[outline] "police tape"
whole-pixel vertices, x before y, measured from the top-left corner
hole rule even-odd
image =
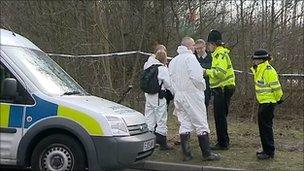
[[[111,57],[118,57],[126,55],[136,54],[140,54],[148,56],[150,56],[153,54],[151,53],[139,51],[127,51],[125,52],[118,52],[114,53],[100,54],[82,55],[63,54],[49,53],[48,54],[49,56],[56,57],[73,58],[94,58]],[[304,74],[300,74],[302,73],[298,74],[277,74],[283,77],[304,77]],[[247,71],[235,70],[233,70],[237,73],[246,74],[252,75],[252,73]],[[169,60],[173,59],[171,58],[173,57],[168,57]]]
[[[304,74],[278,74],[279,76],[286,77],[304,77]],[[234,70],[234,72],[239,73],[243,73],[247,74],[252,75],[252,73],[247,71]]]
[[[66,54],[62,54],[48,53],[49,56],[59,57],[74,58],[93,58],[110,57],[114,57],[126,55],[135,54],[140,53],[140,51],[129,51],[127,52],[122,52],[112,53],[102,54],[82,55],[76,55]]]

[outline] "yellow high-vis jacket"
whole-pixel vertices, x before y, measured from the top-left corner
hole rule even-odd
[[[280,82],[279,83],[278,75],[275,69],[270,65],[268,61],[265,61],[257,66],[256,70],[252,67],[250,68],[254,76],[254,78],[255,88],[257,101],[261,104],[266,103],[275,103],[279,101],[282,97],[283,93]]]
[[[230,50],[227,49],[222,46],[218,46],[212,54],[212,64],[211,69],[207,69],[206,72],[206,73],[209,78],[210,86],[211,88],[224,87],[230,85],[236,86],[235,85],[235,76],[231,61],[229,55]]]

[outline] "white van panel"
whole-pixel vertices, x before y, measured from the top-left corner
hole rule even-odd
[[[0,30],[1,40],[0,38],[1,45],[6,45],[15,46],[24,47],[32,49],[40,50],[41,51],[39,48],[26,38],[18,34],[7,30],[1,29]]]
[[[16,159],[17,151],[18,146],[22,136],[22,128],[16,128],[17,130],[17,132],[13,134],[11,133],[1,133],[0,144],[0,153],[1,159]]]
[[[109,115],[121,117],[123,118],[127,125],[127,126],[131,125],[135,125],[145,123],[145,119],[143,115],[140,113],[132,109],[116,103],[111,101],[94,96],[62,96],[57,98],[58,100],[63,102],[69,105],[69,106],[73,106],[76,108],[81,108],[84,110],[91,110],[86,112],[89,112],[93,114],[97,119],[100,118],[100,115],[108,116]]]

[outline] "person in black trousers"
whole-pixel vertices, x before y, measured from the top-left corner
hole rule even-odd
[[[202,39],[198,39],[195,43],[195,51],[194,53],[197,59],[202,67],[202,68],[206,69],[210,69],[212,61],[211,54],[209,51],[206,51],[206,44],[204,40]],[[208,76],[204,76],[204,77],[206,84],[206,90],[204,91],[205,97],[206,112],[207,111],[208,111],[209,102],[211,97],[211,92],[209,80]]]
[[[274,140],[273,125],[274,113],[276,105],[282,103],[283,92],[282,89],[277,72],[273,66],[269,63],[272,59],[270,55],[265,49],[259,49],[254,52],[252,58],[253,66],[250,68],[253,74],[254,83],[256,95],[256,98],[259,104],[258,115],[258,123],[261,142],[262,148],[263,150],[256,153],[258,159],[262,160],[267,159],[274,158],[275,150]]]
[[[220,32],[216,30],[211,30],[208,36],[207,43],[208,41],[208,49],[211,53],[212,61],[211,65],[211,69],[204,70],[204,75],[207,75],[209,78],[210,87],[212,91],[212,94],[214,98],[213,104],[214,110],[214,115],[217,137],[217,143],[210,148],[213,150],[229,150],[230,141],[228,133],[228,129],[227,118],[229,111],[229,107],[231,98],[234,93],[235,89],[235,76],[231,60],[229,55],[230,51],[225,45]]]

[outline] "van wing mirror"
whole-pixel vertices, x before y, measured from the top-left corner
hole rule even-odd
[[[17,94],[17,83],[16,79],[12,78],[7,78],[3,80],[2,87],[2,99],[7,100],[14,100],[16,98]]]

